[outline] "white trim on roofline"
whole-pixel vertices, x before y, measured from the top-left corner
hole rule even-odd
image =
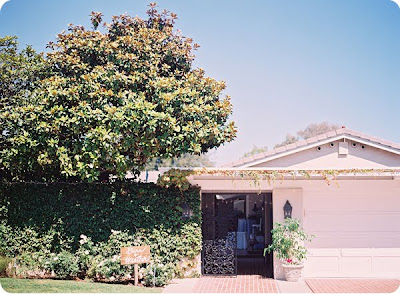
[[[400,149],[395,148],[377,143],[358,137],[347,134],[342,134],[337,136],[331,137],[321,140],[299,147],[289,150],[278,153],[261,159],[245,163],[241,165],[237,165],[236,167],[241,168],[247,168],[256,165],[264,163],[275,159],[290,155],[296,153],[325,144],[335,141],[343,139],[347,139],[363,144],[383,150],[389,152],[400,155]]]

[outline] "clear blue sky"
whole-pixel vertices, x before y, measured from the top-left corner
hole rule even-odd
[[[177,28],[201,46],[197,52],[196,65],[203,68],[209,76],[227,82],[226,93],[232,96],[234,111],[232,118],[238,125],[238,136],[236,140],[212,153],[212,159],[219,164],[239,158],[254,145],[272,147],[283,140],[287,133],[293,133],[313,122],[327,121],[392,141],[400,142],[400,8],[391,0],[296,0],[254,1],[210,0],[204,1],[182,0],[178,1],[158,1],[159,9],[165,8],[178,14]],[[111,16],[126,12],[131,15],[145,16],[148,1],[116,0],[71,0],[67,1],[11,0],[5,4],[0,12],[0,35],[18,35],[21,45],[30,44],[39,51],[45,50],[47,42],[55,40],[56,34],[67,28],[68,23],[88,25],[90,11],[102,11],[105,15],[104,20],[110,21]]]

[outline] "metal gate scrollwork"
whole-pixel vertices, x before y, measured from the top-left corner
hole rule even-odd
[[[223,275],[236,275],[236,237],[233,231],[231,235],[227,239],[205,240],[203,244],[203,270],[204,274]]]
[[[233,201],[216,201],[213,199],[215,202],[211,210],[203,209],[203,232],[204,234],[202,256],[202,265],[204,275],[236,275],[237,273],[236,231],[235,226],[235,218],[233,214]]]

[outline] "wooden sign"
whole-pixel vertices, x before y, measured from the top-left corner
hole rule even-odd
[[[136,264],[145,263],[149,263],[150,261],[150,246],[136,246],[134,247],[122,247],[121,250],[121,265]]]

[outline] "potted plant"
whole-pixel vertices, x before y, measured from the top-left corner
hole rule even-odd
[[[273,251],[281,261],[285,276],[287,281],[298,281],[301,276],[303,267],[303,262],[307,256],[307,250],[303,243],[305,241],[311,241],[313,236],[305,233],[300,226],[299,220],[290,218],[286,218],[282,223],[275,223],[272,231],[272,242],[268,247],[264,249],[264,255]]]

